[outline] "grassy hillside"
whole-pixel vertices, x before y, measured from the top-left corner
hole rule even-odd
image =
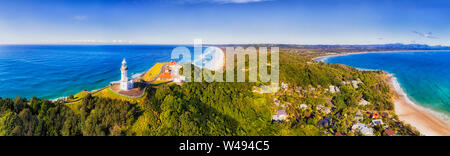
[[[156,63],[152,68],[147,71],[143,77],[143,80],[147,81],[151,81],[158,75],[161,70],[161,69],[165,63]]]

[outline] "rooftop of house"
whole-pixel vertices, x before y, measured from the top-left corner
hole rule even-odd
[[[395,131],[391,130],[392,129],[388,129],[384,131],[386,132],[385,133],[389,136],[395,136],[396,135]]]
[[[172,77],[173,76],[169,73],[162,73],[164,74],[160,74],[159,78],[164,79],[171,79]]]
[[[362,135],[371,136],[373,135],[373,129],[370,128],[364,124],[360,123],[357,123],[353,125],[352,129],[354,130],[358,130],[362,133],[364,134]]]
[[[301,104],[300,107],[301,109],[305,109],[309,107],[308,106],[307,104]]]
[[[176,65],[176,62],[172,61],[167,64],[170,66]]]
[[[287,115],[287,114],[285,110],[278,110],[276,115]]]
[[[379,118],[380,116],[380,114],[376,112],[374,113],[372,113],[372,117],[375,118]]]
[[[372,124],[375,125],[382,125],[383,123],[384,122],[380,119],[375,119],[377,120],[372,120]]]

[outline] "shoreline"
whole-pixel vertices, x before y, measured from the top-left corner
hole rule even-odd
[[[373,53],[393,53],[410,52],[434,52],[432,51],[440,52],[444,51],[445,52],[450,52],[450,50],[400,50],[396,51],[390,50],[388,51],[371,51],[353,52],[344,52],[336,54],[320,56],[312,58],[312,60],[319,62],[325,62],[328,58],[333,57],[341,56],[354,55],[362,54]]]
[[[397,79],[394,75],[381,70],[388,75],[387,80],[390,86],[393,90],[395,92],[394,99],[395,114],[399,117],[400,120],[416,128],[421,134],[428,136],[450,136],[450,125],[448,116],[439,112],[432,110],[421,105],[416,103],[409,99],[408,95],[404,91]],[[313,58],[314,61],[321,62],[325,62],[328,58],[332,57],[341,56],[362,54],[371,53],[379,53],[402,52],[419,52],[425,50],[407,50],[403,51],[389,51],[367,52],[348,52],[339,54],[324,56],[317,57]],[[449,51],[447,50],[439,50],[442,51]],[[360,71],[362,69],[356,68]],[[428,50],[431,51],[436,51],[434,50]]]
[[[225,57],[224,58],[223,56],[223,63],[221,65],[217,65],[210,69],[208,70],[217,71],[223,71],[226,66],[225,61]],[[148,72],[148,70],[146,70],[142,72],[138,72],[132,75],[131,77],[134,79],[140,78]],[[68,98],[70,95],[66,96],[62,96],[54,99],[48,99],[46,100],[53,101],[64,100]],[[103,88],[100,88],[92,90],[86,90],[89,92],[94,92],[105,88],[106,87],[101,87]],[[196,63],[190,62],[188,63],[190,64],[200,68],[204,68],[205,67],[201,67],[194,64]],[[223,55],[225,56],[225,51],[219,48],[218,48]],[[150,70],[154,65],[149,68]],[[155,64],[158,63],[157,61]],[[136,78],[133,77],[137,76],[136,77]]]
[[[413,126],[424,135],[429,136],[450,136],[450,124],[445,121],[445,120],[438,117],[435,114],[439,112],[435,112],[424,107],[411,101],[405,92],[404,92],[396,78],[391,74],[389,74],[388,77],[389,84],[395,93],[394,98],[394,102],[395,112],[398,116],[400,120],[404,122]]]
[[[66,100],[70,95],[66,96],[64,96],[53,99],[46,99],[49,101],[55,102],[59,100]],[[90,90],[83,90],[79,92],[85,91],[90,92],[92,92],[90,93],[94,92],[104,89],[110,85],[108,85],[106,86],[101,88]],[[133,78],[135,76],[140,75],[139,77],[136,77],[139,78],[144,75],[147,71],[143,71],[145,72],[138,72],[132,75],[132,77],[134,80],[135,78]]]

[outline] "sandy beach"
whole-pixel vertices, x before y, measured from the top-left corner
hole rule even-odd
[[[377,53],[375,52],[342,52],[344,53],[340,53],[329,55],[321,56],[313,58],[314,61],[321,62],[325,62],[328,58],[338,56],[353,55],[358,54],[373,53]],[[390,52],[388,51],[377,51],[380,52]]]
[[[411,101],[400,86],[400,85],[395,77],[389,76],[389,82],[392,88],[395,90],[396,94],[394,98],[395,102],[395,112],[399,117],[400,120],[413,126],[424,135],[429,136],[450,136],[450,124],[449,124],[429,111],[426,111],[426,109]]]
[[[395,112],[399,117],[400,120],[414,127],[424,135],[429,136],[450,136],[450,123],[445,121],[444,118],[447,119],[447,116],[424,107],[417,104],[411,101],[400,85],[396,78],[390,73],[388,80],[390,85],[395,92],[394,102],[395,108]],[[313,58],[313,60],[320,62],[325,61],[327,58],[336,56],[351,55],[369,53],[378,53],[376,52],[357,52],[351,53],[344,53],[332,55],[324,56]],[[392,52],[390,51],[379,51],[382,52]],[[407,51],[410,52],[415,52],[413,51]]]
[[[328,58],[333,57],[339,56],[354,55],[360,54],[375,53],[382,53],[399,52],[422,52],[427,50],[400,50],[398,51],[371,51],[353,52],[345,52],[334,54],[333,54],[322,56],[317,57],[313,58],[314,61],[321,62],[325,62]],[[431,50],[434,51],[449,51],[447,50]]]

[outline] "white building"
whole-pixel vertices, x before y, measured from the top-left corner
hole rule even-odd
[[[134,87],[134,83],[133,80],[128,78],[127,72],[128,70],[127,63],[124,58],[123,60],[121,70],[121,80],[119,81],[120,85],[120,90],[122,90],[126,91],[133,88]]]
[[[182,66],[178,64],[173,64],[175,65],[169,65],[170,70],[171,68],[172,75],[179,75],[179,72],[182,67]]]
[[[340,91],[339,87],[336,86],[335,88],[336,92],[340,92]]]
[[[358,78],[357,80],[352,80],[351,83],[354,88],[357,89],[359,88],[359,84],[362,84],[364,82],[360,81],[362,80]]]
[[[370,128],[364,124],[360,123],[356,123],[358,124],[354,124],[352,127],[352,129],[354,132],[358,132],[358,131],[362,133],[363,135],[367,136],[371,136],[375,135],[373,133],[373,129]]]
[[[360,99],[362,100],[357,104],[364,106],[366,106],[370,104],[371,103],[364,99]]]
[[[323,105],[317,105],[316,108],[319,112],[320,111],[325,114],[330,114],[332,111],[330,107],[326,107]]]
[[[301,104],[299,108],[303,110],[308,109],[309,108],[307,104]]]
[[[355,80],[351,81],[353,87],[356,89],[359,87],[358,84],[359,83]]]
[[[287,120],[288,117],[286,111],[284,110],[278,110],[275,116],[274,114],[272,117],[272,120],[280,122],[286,120]]]
[[[343,86],[344,85],[347,85],[351,83],[351,81],[342,81]]]
[[[175,77],[173,81],[177,83],[185,82],[186,81],[186,77],[184,76],[178,76],[180,77]]]
[[[382,119],[375,119],[377,120],[372,120],[371,125],[373,126],[384,125],[384,121],[383,123]]]
[[[289,88],[287,83],[282,82],[281,84],[281,88],[284,90],[287,90]]]
[[[329,85],[329,89],[330,93],[335,93],[340,92],[340,89],[336,86],[331,85],[330,87]]]

